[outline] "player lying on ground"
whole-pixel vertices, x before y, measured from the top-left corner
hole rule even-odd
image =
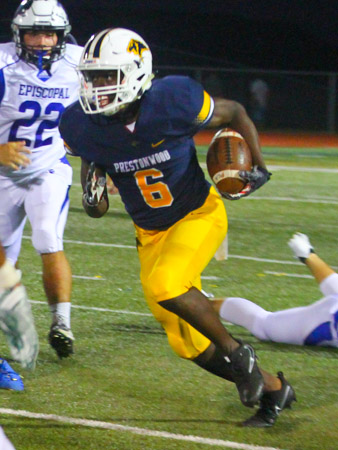
[[[332,269],[316,254],[307,236],[297,232],[288,243],[297,258],[306,264],[317,281],[324,298],[307,306],[288,309],[275,312],[268,312],[256,304],[244,298],[229,298],[214,301],[214,306],[221,318],[229,322],[245,327],[258,339],[289,344],[304,345],[314,345],[338,347],[338,274]]]
[[[224,327],[209,300],[201,291],[201,274],[226,236],[227,219],[223,201],[214,188],[207,182],[198,162],[192,136],[209,123],[219,126],[227,123],[244,137],[250,148],[254,165],[259,166],[254,172],[254,180],[249,180],[245,194],[238,194],[236,198],[250,194],[270,179],[261,153],[257,130],[242,106],[235,102],[224,99],[213,100],[195,80],[175,75],[153,81],[151,52],[146,42],[137,34],[129,30],[118,28],[101,31],[91,38],[84,49],[79,68],[82,77],[81,100],[67,109],[62,117],[60,129],[67,144],[82,160],[81,178],[83,189],[83,206],[90,216],[100,218],[108,209],[106,173],[111,177],[135,225],[138,254],[141,265],[141,280],[146,300],[153,314],[166,331],[170,345],[179,356],[191,360],[204,369],[236,384],[242,403],[247,406],[253,406],[261,401],[260,413],[244,423],[249,426],[269,426],[274,424],[279,411],[291,404],[295,397],[293,390],[281,373],[276,377],[258,368],[252,347],[233,338]]]

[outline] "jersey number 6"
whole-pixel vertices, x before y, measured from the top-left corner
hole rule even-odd
[[[152,181],[163,177],[163,174],[160,170],[152,168],[135,172],[134,176],[141,193],[145,201],[151,208],[155,208],[166,207],[171,205],[173,201],[173,197],[167,185],[160,181],[149,184],[148,181]]]

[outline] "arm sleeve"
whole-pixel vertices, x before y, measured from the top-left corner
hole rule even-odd
[[[187,134],[193,136],[210,121],[214,110],[214,101],[198,82],[188,77],[178,76],[174,76],[167,79],[167,88],[165,92],[165,103],[171,117],[172,128],[179,134]]]
[[[330,275],[326,278],[320,283],[320,289],[324,296],[327,296],[338,293],[338,274],[336,273]]]

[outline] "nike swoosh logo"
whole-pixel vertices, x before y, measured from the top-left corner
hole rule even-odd
[[[165,139],[162,139],[162,140],[156,143],[152,143],[151,146],[154,148],[158,147],[160,145],[164,142]]]

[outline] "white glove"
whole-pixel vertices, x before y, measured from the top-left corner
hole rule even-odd
[[[314,253],[314,249],[312,245],[309,240],[308,236],[304,234],[300,233],[295,233],[291,239],[289,240],[288,244],[291,249],[296,257],[298,258],[304,263],[306,259],[310,256],[311,253]]]

